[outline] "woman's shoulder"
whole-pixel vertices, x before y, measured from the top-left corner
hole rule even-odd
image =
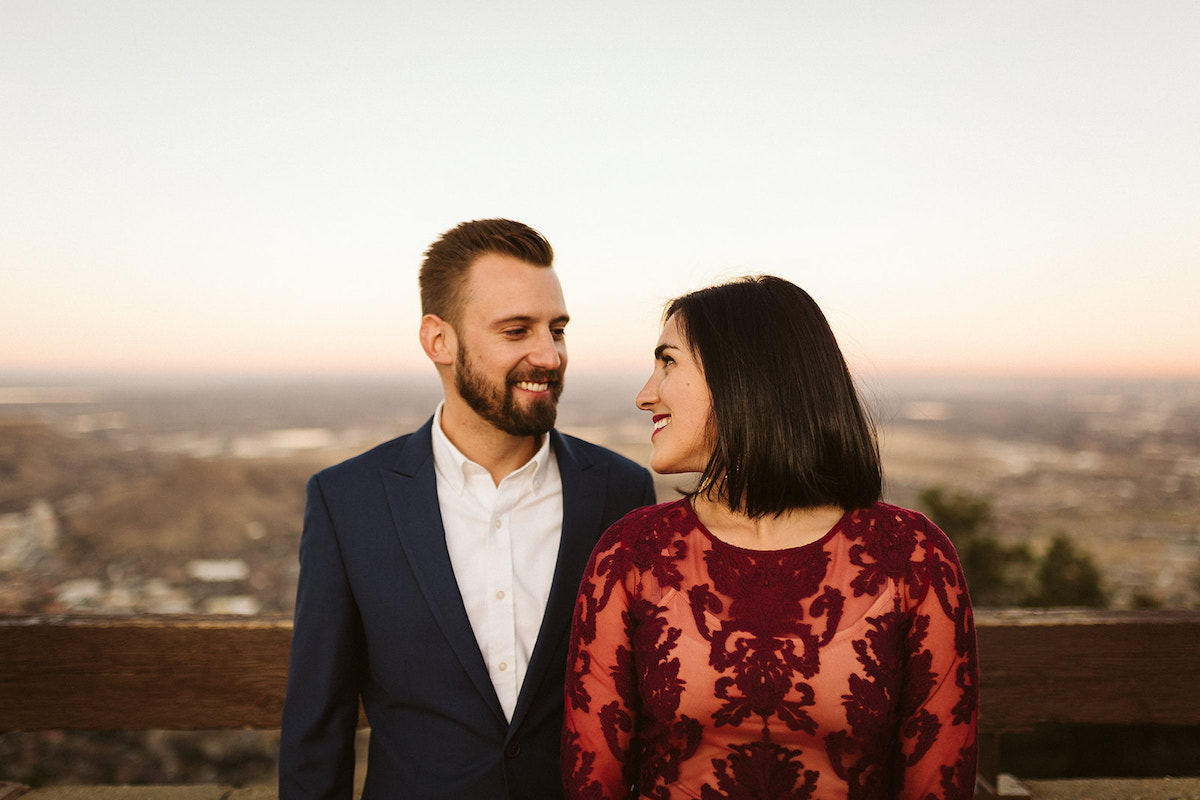
[[[885,533],[915,533],[920,536],[934,534],[944,536],[938,527],[924,514],[915,510],[885,502],[879,501],[868,507],[854,510],[848,516],[850,526],[873,528]]]
[[[652,530],[660,529],[665,525],[677,524],[695,517],[684,497],[676,500],[643,507],[631,511],[611,526],[610,531],[619,530],[624,535],[636,536]]]
[[[911,557],[919,557],[918,553],[927,553],[931,550],[946,554],[957,560],[951,540],[932,520],[919,511],[880,501],[871,506],[853,511],[847,516],[846,527],[850,537],[876,541],[883,546],[906,545]]]
[[[643,550],[648,546],[653,548],[662,546],[664,542],[683,536],[697,527],[694,513],[684,497],[676,500],[635,509],[616,522],[605,532],[597,546],[597,551],[621,548],[628,550]]]

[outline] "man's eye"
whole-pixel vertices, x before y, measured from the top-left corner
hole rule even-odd
[[[506,337],[515,339],[524,336],[526,332],[526,328],[511,328],[503,330],[503,333]]]
[[[675,363],[675,360],[671,357],[664,354],[660,358],[662,365],[666,367]]]
[[[551,329],[552,335],[556,339],[563,339],[565,336],[565,328],[558,328]]]

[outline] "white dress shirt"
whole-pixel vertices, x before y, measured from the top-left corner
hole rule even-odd
[[[555,571],[563,518],[562,487],[558,466],[546,434],[534,458],[495,484],[485,468],[467,459],[447,438],[441,427],[442,409],[440,404],[434,418],[432,442],[438,496],[448,551],[458,587],[480,649],[504,711],[510,721],[540,628]]]

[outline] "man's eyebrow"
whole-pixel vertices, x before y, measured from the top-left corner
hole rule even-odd
[[[493,321],[493,326],[500,327],[511,324],[518,323],[529,325],[538,322],[539,318],[531,315],[524,315],[518,314]],[[549,324],[553,325],[558,324],[564,325],[570,322],[570,316],[564,314],[550,320]]]

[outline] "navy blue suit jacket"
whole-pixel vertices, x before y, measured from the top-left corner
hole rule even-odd
[[[506,719],[477,644],[456,583],[446,545],[435,480],[430,421],[418,430],[314,475],[309,481],[280,755],[280,799],[351,797],[360,696],[371,730],[364,798],[427,798],[537,800],[563,797],[559,762],[566,650],[574,603],[586,560],[603,530],[629,511],[655,501],[650,473],[628,459],[578,439],[550,432],[563,484],[564,521],[558,558],[548,604],[511,722]]]

